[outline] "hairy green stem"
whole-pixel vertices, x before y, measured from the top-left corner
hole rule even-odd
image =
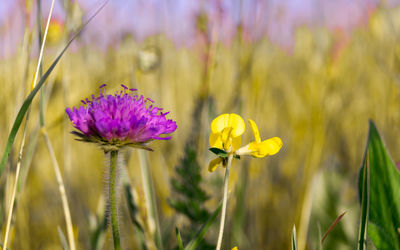
[[[120,237],[118,221],[117,196],[116,192],[117,186],[117,165],[118,151],[116,150],[110,152],[110,165],[109,188],[109,201],[111,217],[112,232],[114,245],[114,249],[119,250],[121,249]]]
[[[228,196],[228,192],[229,174],[231,165],[233,157],[233,156],[231,153],[228,157],[228,161],[226,167],[224,182],[224,190],[223,199],[222,214],[220,224],[219,234],[217,244],[216,250],[220,250],[221,249],[223,233],[224,232],[224,228],[226,213],[227,200]]]

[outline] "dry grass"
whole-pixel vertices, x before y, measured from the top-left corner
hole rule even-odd
[[[223,175],[222,168],[212,174],[207,172],[207,165],[212,156],[207,150],[210,121],[221,112],[234,112],[258,122],[262,138],[280,136],[285,145],[278,155],[262,160],[246,159],[233,163],[231,179],[231,196],[229,204],[225,241],[242,249],[288,249],[291,229],[296,222],[299,245],[313,246],[317,234],[316,221],[320,222],[324,231],[343,210],[349,211],[340,224],[343,233],[326,240],[326,249],[354,249],[356,243],[358,210],[357,175],[361,163],[368,126],[368,119],[373,119],[380,129],[394,160],[398,160],[400,125],[399,72],[399,35],[400,21],[394,18],[400,9],[380,10],[373,16],[368,27],[355,31],[348,45],[336,51],[333,35],[325,30],[299,29],[296,34],[296,44],[291,54],[264,40],[248,44],[236,39],[231,47],[219,44],[215,48],[215,55],[209,81],[204,81],[204,63],[200,59],[206,52],[202,46],[189,49],[175,48],[173,44],[162,36],[153,37],[140,44],[129,37],[123,39],[119,45],[105,54],[88,45],[66,54],[44,88],[50,91],[45,114],[47,130],[53,144],[56,156],[62,168],[79,250],[88,248],[93,215],[100,211],[103,188],[104,159],[102,153],[98,148],[75,141],[69,133],[73,128],[66,120],[65,107],[79,105],[81,97],[88,97],[106,82],[108,92],[119,90],[120,84],[138,88],[140,93],[155,100],[157,105],[171,112],[168,117],[177,120],[178,128],[171,141],[152,143],[155,151],[151,153],[150,164],[157,192],[162,224],[167,228],[169,224],[182,221],[168,205],[165,199],[171,195],[169,179],[178,160],[182,156],[185,143],[191,136],[193,103],[200,94],[204,84],[209,85],[205,111],[201,125],[203,139],[198,150],[198,157],[203,168],[204,186],[212,197],[206,205],[214,210],[222,195],[221,182]],[[56,227],[65,228],[61,203],[49,155],[42,137],[35,142],[34,138],[38,124],[38,97],[33,103],[26,145],[34,145],[34,153],[30,165],[28,155],[24,157],[22,175],[29,165],[25,187],[20,191],[11,239],[13,249],[53,249],[61,246]],[[5,142],[17,110],[29,90],[36,60],[30,60],[25,78],[26,59],[21,48],[12,58],[0,61],[0,118],[3,124],[0,130],[0,149],[4,150]],[[16,164],[16,154],[21,138],[19,134],[5,175],[1,179],[1,193],[0,220],[4,223]],[[149,45],[157,47],[161,51],[160,65],[146,73],[139,69],[138,54]],[[134,186],[142,196],[140,173],[137,154],[127,151],[126,160],[129,176]],[[123,219],[123,242],[131,249],[137,248],[134,230],[129,220]],[[45,51],[44,64],[48,65],[53,59],[55,49],[54,45]],[[175,245],[173,226],[170,232],[169,245]],[[124,200],[122,218],[129,216]],[[240,189],[244,189],[244,201],[239,203]],[[252,135],[247,131],[242,141],[249,141]],[[216,240],[216,227],[208,237]],[[107,236],[105,243],[111,247],[111,238]]]

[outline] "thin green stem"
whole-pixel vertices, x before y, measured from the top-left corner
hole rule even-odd
[[[229,154],[228,159],[228,161],[226,167],[224,182],[224,191],[223,200],[222,213],[221,217],[219,233],[216,250],[220,250],[221,249],[223,233],[224,232],[224,228],[226,213],[226,209],[228,196],[228,192],[229,174],[231,165],[233,157],[233,154]]]
[[[114,249],[119,250],[121,249],[120,237],[118,221],[117,197],[116,191],[117,187],[117,165],[118,151],[116,150],[110,152],[110,160],[109,193],[109,197],[111,217],[112,232],[114,245]]]

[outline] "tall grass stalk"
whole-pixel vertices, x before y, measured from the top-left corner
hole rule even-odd
[[[146,201],[146,207],[147,211],[149,218],[148,216],[149,227],[152,235],[154,235],[154,240],[156,245],[158,249],[162,250],[163,249],[162,245],[160,225],[158,215],[156,203],[156,199],[151,175],[148,165],[146,154],[145,150],[137,150],[138,152],[139,159],[142,176],[142,183],[145,197]]]
[[[37,79],[38,81],[39,69],[40,69],[43,55],[44,48],[46,41],[48,30],[51,18],[55,0],[52,0],[51,6],[50,9],[49,14],[46,25],[44,36],[42,42],[41,48],[40,50],[38,62],[34,77],[34,82],[33,80],[31,89],[32,90],[36,87]],[[37,1],[40,2],[40,1],[41,0]],[[39,12],[38,15],[40,14]],[[39,2],[38,4],[40,4]]]
[[[306,249],[306,241],[307,235],[310,219],[312,206],[313,196],[318,177],[318,175],[315,175],[312,180],[310,185],[307,185],[307,187],[305,191],[305,196],[302,205],[300,221],[300,227],[301,231],[299,231],[299,235],[298,240],[299,238],[298,250],[302,250]]]
[[[70,250],[75,250],[76,249],[74,240],[72,222],[67,198],[64,184],[60,169],[50,140],[48,136],[45,128],[42,128],[41,131],[44,137],[49,152],[56,176],[57,183],[59,188],[60,195],[61,197],[64,214],[67,230],[67,234]]]
[[[16,172],[14,184],[11,197],[9,211],[7,217],[6,229],[5,233],[3,249],[7,249],[8,238],[10,229],[12,216],[13,212],[14,204],[18,183],[23,152],[24,147],[26,138],[26,130],[29,119],[30,107],[25,120],[23,135],[19,152],[18,156]],[[51,4],[46,26],[44,37],[41,46],[40,54],[38,60],[37,66],[33,82],[32,83],[32,90],[34,89],[37,83],[39,70],[41,67],[41,65],[45,43],[50,22],[54,6],[55,0],[53,0]],[[40,0],[39,0],[37,5],[40,5]],[[40,10],[40,8],[37,9]]]
[[[224,182],[224,190],[223,199],[222,212],[220,224],[219,234],[218,238],[217,245],[216,249],[219,250],[221,249],[223,235],[224,229],[225,220],[226,214],[226,210],[228,195],[229,174],[233,156],[231,153],[228,157],[228,161],[226,167]]]
[[[61,198],[67,230],[67,234],[69,246],[71,250],[76,250],[75,244],[72,223],[72,221],[65,189],[64,183],[58,163],[50,140],[45,129],[44,108],[44,101],[43,88],[41,89],[40,114],[40,123],[42,134],[43,135],[50,154],[55,173],[58,186]],[[55,1],[53,0],[50,9],[49,17],[48,17],[45,31],[39,56],[39,62],[36,70],[34,84],[32,85],[32,89],[35,88],[37,79],[40,71],[40,75],[42,78],[42,63],[41,63],[49,25],[50,24],[51,16]],[[40,15],[40,13],[37,14]]]
[[[11,198],[10,202],[9,211],[7,216],[6,229],[3,244],[4,244],[3,249],[7,249],[8,240],[10,229],[12,216],[13,214],[15,198],[18,185],[18,182],[23,153],[25,142],[26,136],[26,132],[29,115],[29,112],[28,112],[25,123],[24,128],[23,135],[19,152],[18,157],[16,171],[13,189]]]
[[[125,172],[121,175],[121,180],[124,190],[128,208],[132,223],[135,229],[136,235],[138,242],[138,244],[141,250],[147,250],[148,248],[146,244],[144,233],[144,230],[142,224],[138,219],[139,208],[137,203],[139,198],[136,196],[138,196],[136,190],[134,190],[131,184],[130,180],[126,171],[126,167],[120,170]]]

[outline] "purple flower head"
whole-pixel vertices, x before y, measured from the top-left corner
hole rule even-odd
[[[159,140],[168,140],[172,137],[162,137],[163,135],[172,133],[176,130],[177,126],[175,121],[166,119],[166,115],[170,112],[165,113],[161,112],[162,109],[154,106],[152,100],[135,94],[133,89],[129,90],[125,85],[121,86],[125,89],[113,95],[107,95],[104,90],[105,84],[100,86],[101,91],[98,97],[92,96],[91,100],[88,99],[82,100],[83,106],[71,109],[67,107],[66,112],[73,124],[80,132],[77,131],[71,132],[79,137],[79,140],[97,143],[102,146],[105,151],[117,149],[126,146],[137,147],[152,150],[145,145],[154,139]]]

